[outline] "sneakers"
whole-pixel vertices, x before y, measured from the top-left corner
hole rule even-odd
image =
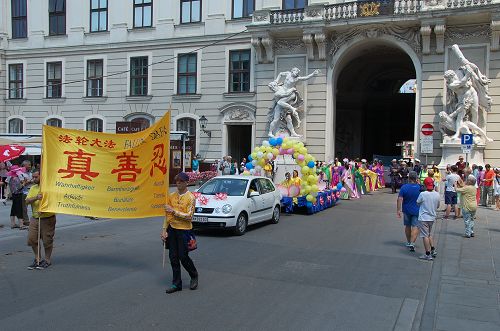
[[[437,250],[432,250],[431,253],[431,255],[433,258],[437,257]]]
[[[432,261],[433,259],[434,258],[430,255],[429,255],[423,254],[425,255],[421,255],[419,258],[419,259],[428,261]]]
[[[190,290],[196,290],[198,286],[198,277],[194,278],[192,278],[190,282]]]
[[[408,248],[412,245],[411,242],[408,242],[404,245]]]
[[[475,237],[474,233],[471,233],[470,237]]]
[[[415,246],[412,242],[408,247],[410,252],[415,252]]]
[[[37,261],[35,260],[37,259],[35,259],[32,264],[27,267],[28,270],[32,270],[36,269],[36,268],[38,265]]]
[[[173,285],[165,291],[167,293],[165,294],[170,294],[174,293],[178,291],[182,291],[182,287],[178,287],[174,285]]]
[[[42,260],[36,267],[37,270],[43,270],[48,268],[51,264],[52,263],[48,263],[46,260]]]

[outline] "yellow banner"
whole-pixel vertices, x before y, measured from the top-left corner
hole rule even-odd
[[[40,206],[40,211],[87,216],[114,218],[138,218],[165,215],[164,207],[168,190],[169,157],[170,152],[170,111],[163,118],[151,127],[143,131],[129,134],[110,134],[88,131],[65,129],[43,125],[41,190],[43,197]]]

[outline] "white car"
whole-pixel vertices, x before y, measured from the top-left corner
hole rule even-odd
[[[196,204],[194,216],[192,220],[194,228],[230,228],[238,235],[243,235],[249,225],[265,221],[270,221],[275,224],[279,222],[281,207],[280,205],[281,195],[272,182],[268,178],[257,176],[220,176],[211,179],[204,184],[194,193],[196,197]]]

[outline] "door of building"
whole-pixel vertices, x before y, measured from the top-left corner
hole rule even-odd
[[[232,161],[237,163],[239,165],[243,157],[247,157],[251,151],[252,141],[252,125],[227,125],[228,139],[228,155],[232,156]]]

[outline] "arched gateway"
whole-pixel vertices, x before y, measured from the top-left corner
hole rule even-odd
[[[421,65],[419,57],[413,48],[418,48],[420,44],[411,42],[417,31],[406,30],[409,37],[409,42],[403,41],[401,36],[386,35],[376,29],[365,29],[336,50],[332,48],[328,76],[328,85],[332,87],[327,92],[326,123],[331,129],[326,131],[326,154],[330,157],[363,157],[370,158],[382,155],[388,156],[399,155],[401,151],[400,142],[405,141],[417,141],[420,116],[419,112],[421,77]],[[400,89],[409,80],[415,80],[414,93],[401,93]]]

